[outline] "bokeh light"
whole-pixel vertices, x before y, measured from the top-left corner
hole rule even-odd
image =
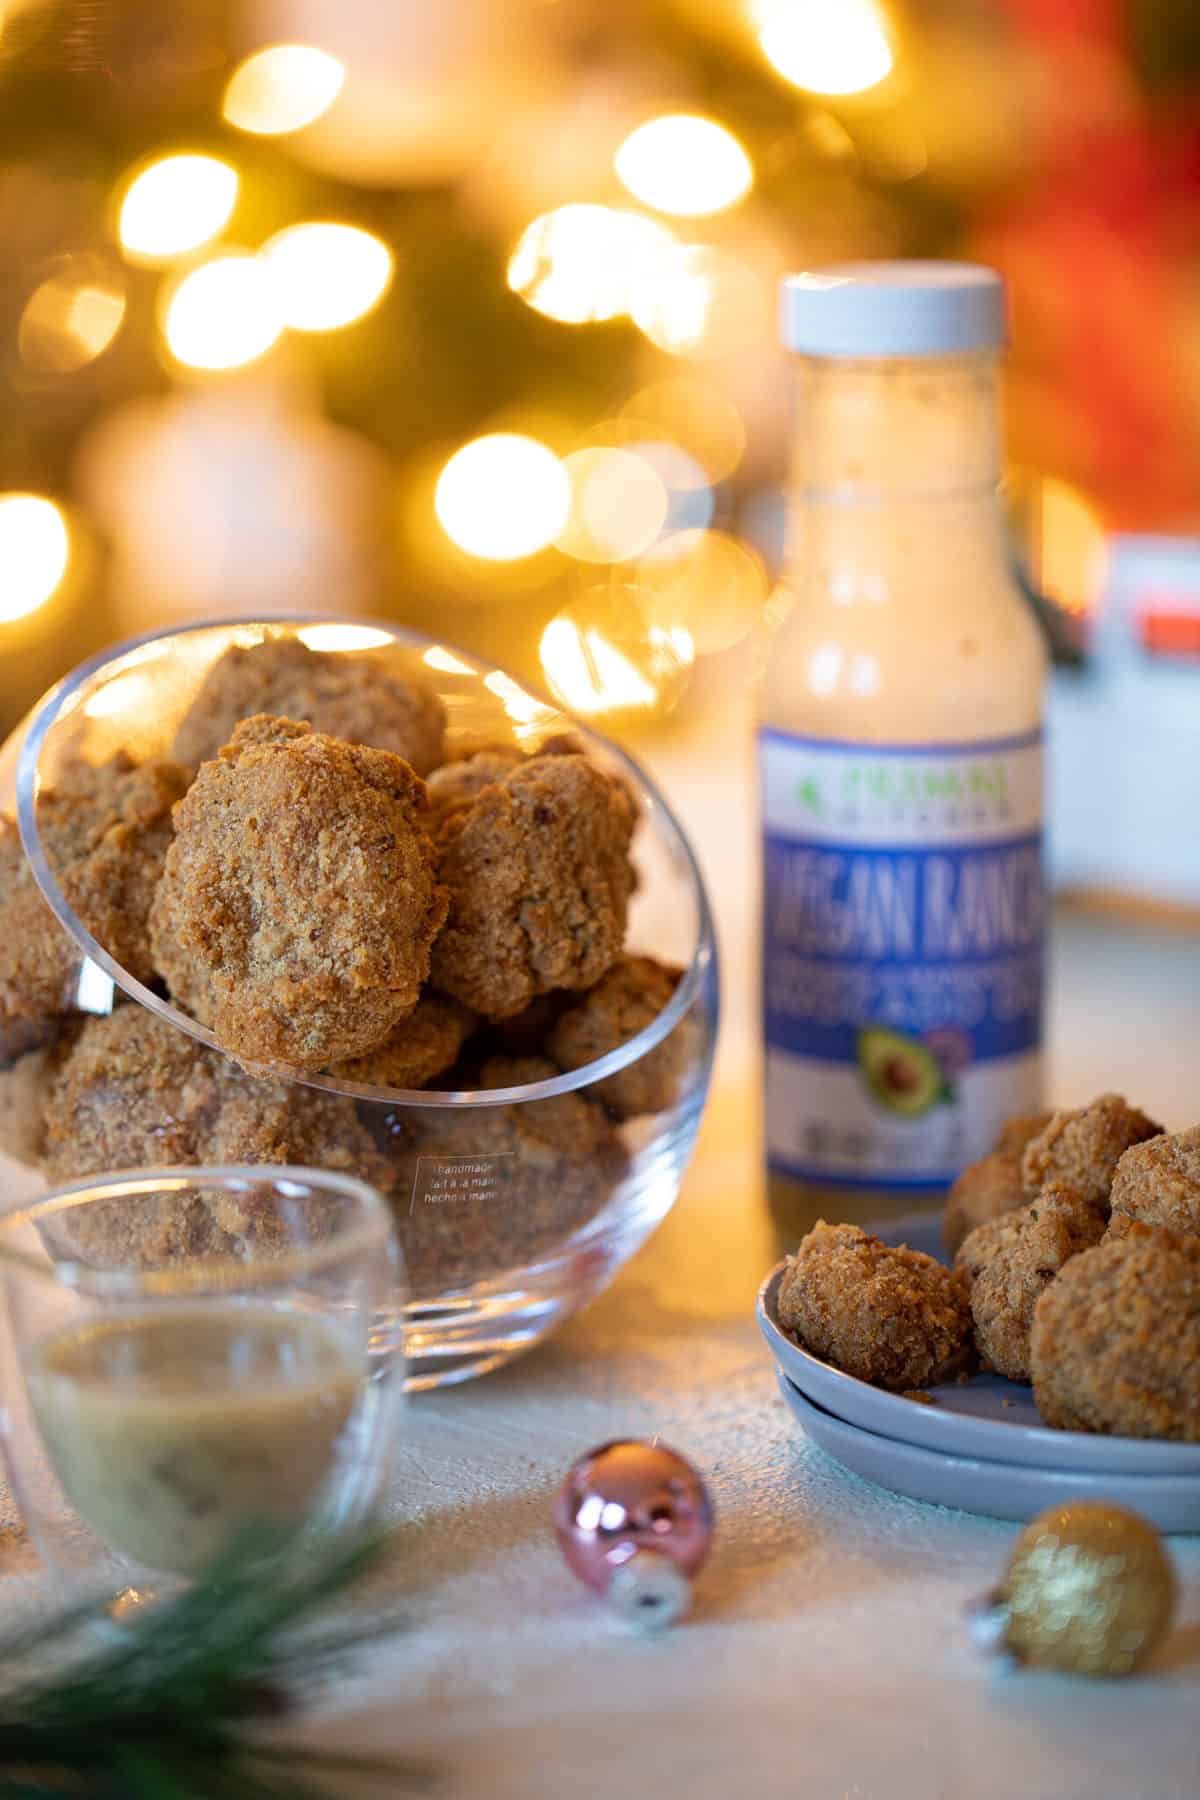
[[[611,563],[635,558],[655,542],[668,516],[670,497],[663,479],[647,459],[620,448],[581,448],[564,459],[564,466],[570,481],[571,497],[568,518],[556,541],[558,549],[578,560],[595,563]]]
[[[136,175],[125,192],[118,218],[118,236],[129,259],[149,264],[165,263],[194,251],[215,238],[227,225],[236,203],[239,183],[236,171],[222,160],[208,155],[180,154],[159,159]]]
[[[358,653],[392,645],[397,641],[392,633],[382,628],[359,624],[324,623],[300,628],[295,635],[308,648],[319,653]]]
[[[243,366],[263,354],[275,343],[283,327],[274,281],[261,261],[246,254],[232,254],[215,259],[191,271],[165,295],[161,313],[162,330],[171,353],[179,363],[201,370],[220,370]]]
[[[137,395],[105,411],[86,432],[72,464],[73,486],[111,555],[111,633],[119,637],[189,618],[220,615],[262,620],[282,605],[318,619],[378,616],[384,591],[396,479],[393,465],[362,433],[322,417],[312,406],[302,358],[274,353],[230,376],[183,371],[174,363],[166,393]]]
[[[712,505],[712,491],[709,485],[709,473],[688,451],[665,438],[646,437],[643,429],[633,441],[637,447],[637,453],[658,470],[670,493],[702,493]]]
[[[18,328],[18,349],[26,368],[41,374],[67,374],[78,370],[101,355],[113,341],[125,316],[126,298],[118,281],[100,260],[81,257],[69,259],[33,291],[22,313]]]
[[[483,685],[502,702],[508,715],[518,727],[527,729],[542,725],[554,716],[553,711],[502,671],[491,671],[483,677]],[[525,734],[519,729],[518,735]]]
[[[326,222],[306,222],[284,229],[269,240],[260,254],[275,284],[279,311],[285,323],[295,329],[318,332],[340,328],[365,315],[379,302],[392,280],[393,262],[390,250],[377,236],[356,227]]]
[[[515,433],[493,433],[467,443],[448,460],[437,481],[433,503],[438,519],[450,541],[469,554],[486,560],[509,561],[532,554],[552,543],[563,529],[570,509],[571,483],[560,459],[546,446],[533,438]]]
[[[734,134],[715,122],[692,114],[671,114],[652,119],[632,132],[617,149],[613,163],[618,177],[635,198],[659,211],[688,217],[715,214],[735,204],[751,189],[754,168]]]
[[[337,98],[345,79],[345,68],[338,58],[312,46],[297,44],[276,44],[260,50],[246,59],[235,71],[226,88],[223,104],[224,117],[237,128],[256,135],[281,135],[301,129],[323,115]]]
[[[0,493],[0,623],[14,622],[33,612],[53,595],[66,571],[70,553],[70,542],[65,520],[53,502],[43,497],[25,493]]]
[[[629,313],[639,285],[674,246],[675,239],[667,226],[632,211],[591,204],[568,204],[536,218],[523,233],[508,263],[508,286],[536,310],[563,323],[579,323],[612,319]]]
[[[83,714],[91,720],[104,719],[127,720],[131,718],[153,716],[158,696],[157,683],[148,673],[138,673],[136,669],[109,680],[83,702]]]
[[[632,395],[622,410],[622,420],[678,445],[701,465],[702,485],[728,477],[738,465],[746,448],[746,429],[737,408],[725,395],[700,381],[672,377],[646,386]]]
[[[763,617],[769,587],[766,569],[756,552],[740,540],[722,531],[693,529],[671,533],[646,552],[637,565],[637,583],[644,596],[649,622],[665,628],[684,627],[699,654],[710,654],[730,649],[745,638]]]
[[[471,666],[444,646],[432,646],[424,652],[422,659],[427,666],[442,672],[463,676],[472,676],[475,672]]]
[[[874,0],[777,0],[758,9],[763,20],[758,40],[768,61],[788,82],[812,92],[833,96],[863,93],[885,79],[894,65],[885,19]]]
[[[694,457],[674,442],[649,440],[643,437],[627,446],[656,470],[668,492],[669,504],[666,526],[668,530],[706,526],[711,520],[714,508],[714,495],[705,470]]]
[[[1079,614],[1094,606],[1104,588],[1107,566],[1107,539],[1101,519],[1083,494],[1058,478],[1043,478],[1037,493],[1035,553],[1037,579],[1041,590],[1067,611]]]
[[[704,357],[726,354],[748,343],[763,323],[763,307],[757,279],[750,268],[733,257],[706,245],[675,245],[636,284],[631,312],[635,323],[657,347],[674,355]]]
[[[562,609],[546,626],[540,642],[540,659],[548,684],[564,706],[582,715],[647,717],[670,710],[685,691],[694,659],[694,647],[685,628],[661,626],[649,618],[639,588],[630,584],[608,583],[590,589]]]

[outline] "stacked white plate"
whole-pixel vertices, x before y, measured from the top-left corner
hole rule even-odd
[[[881,1390],[846,1374],[801,1348],[779,1326],[775,1302],[784,1264],[777,1265],[759,1290],[756,1315],[773,1359],[782,1396],[810,1439],[847,1469],[901,1495],[996,1517],[1024,1521],[1050,1506],[1072,1500],[1108,1500],[1134,1509],[1165,1533],[1200,1532],[1200,1445],[1055,1431],[1042,1425],[1029,1388],[993,1375],[976,1375],[967,1381],[927,1389],[932,1405]],[[908,1232],[911,1247],[936,1251],[933,1227]]]

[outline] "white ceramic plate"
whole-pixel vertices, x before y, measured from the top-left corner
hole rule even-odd
[[[756,1308],[761,1331],[779,1368],[808,1398],[833,1415],[862,1429],[938,1452],[1015,1465],[1141,1477],[1162,1476],[1191,1477],[1200,1496],[1200,1445],[1050,1430],[1041,1423],[1029,1388],[994,1375],[976,1375],[964,1383],[949,1383],[928,1389],[936,1404],[924,1405],[872,1386],[839,1370],[803,1349],[777,1324],[776,1296],[784,1264],[778,1264],[760,1288]]]
[[[1200,1533],[1200,1481],[1191,1476],[1105,1474],[1097,1471],[1001,1463],[937,1452],[871,1432],[838,1418],[813,1403],[776,1368],[777,1380],[784,1400],[809,1437],[828,1455],[852,1472],[888,1490],[919,1501],[953,1507],[973,1513],[1024,1522],[1048,1507],[1072,1501],[1103,1500],[1129,1507],[1165,1533]]]

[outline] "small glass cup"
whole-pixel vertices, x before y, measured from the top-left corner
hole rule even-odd
[[[188,1581],[241,1535],[257,1531],[270,1546],[347,1532],[369,1520],[388,1474],[397,1406],[403,1390],[402,1270],[389,1209],[374,1189],[351,1177],[302,1167],[226,1166],[130,1171],[67,1187],[0,1217],[0,1261],[7,1301],[3,1446],[15,1497],[40,1558],[62,1588],[105,1594],[123,1607]]]

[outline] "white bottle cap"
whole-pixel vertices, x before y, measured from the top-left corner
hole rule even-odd
[[[981,265],[930,260],[845,263],[784,277],[780,288],[780,331],[783,343],[792,350],[817,357],[875,357],[953,354],[1000,347],[1007,339],[1004,283],[998,272]]]

